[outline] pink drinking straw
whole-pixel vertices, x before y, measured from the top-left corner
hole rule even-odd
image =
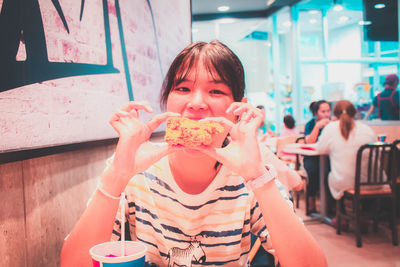
[[[125,256],[125,192],[122,192],[121,195],[121,232],[121,257]]]

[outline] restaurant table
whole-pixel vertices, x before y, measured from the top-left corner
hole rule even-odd
[[[328,154],[323,154],[319,153],[316,149],[316,144],[305,144],[295,143],[293,144],[289,144],[284,147],[283,150],[286,153],[290,153],[297,154],[305,156],[319,156],[319,162],[320,166],[319,171],[320,195],[320,213],[316,215],[312,214],[314,218],[330,225],[332,225],[331,219],[327,215],[327,196],[326,183],[328,172]],[[314,221],[312,220],[304,220],[305,222],[310,221]]]
[[[262,142],[262,144],[268,147],[272,152],[276,153],[276,149],[278,137],[268,137],[270,138],[266,138],[266,140]]]

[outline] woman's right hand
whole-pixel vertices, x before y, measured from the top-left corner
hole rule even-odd
[[[330,121],[329,119],[325,118],[323,119],[321,119],[316,122],[316,126],[319,130],[320,129],[326,126]]]
[[[174,116],[179,116],[181,114],[169,112],[156,115],[146,123],[142,122],[139,118],[139,111],[142,110],[149,113],[153,112],[151,106],[146,102],[132,101],[114,113],[110,120],[111,126],[115,129],[119,136],[119,140],[116,149],[112,164],[109,167],[103,174],[102,179],[103,187],[114,195],[119,195],[124,189],[129,180],[136,174],[147,169],[150,166],[164,156],[178,148],[170,148],[167,144],[161,145],[154,145],[148,141],[153,131],[163,122],[169,117]]]

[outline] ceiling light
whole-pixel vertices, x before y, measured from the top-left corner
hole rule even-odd
[[[358,24],[362,26],[366,25],[370,25],[373,23],[370,21],[359,21]]]
[[[228,6],[220,6],[216,9],[221,12],[225,12],[229,10],[231,8]]]
[[[276,0],[267,0],[266,5],[268,6],[272,5],[275,1]]]
[[[333,8],[334,11],[338,12],[343,10],[343,6],[340,4],[336,4]]]
[[[228,23],[232,23],[237,20],[234,18],[223,18],[221,19],[216,20],[220,23],[226,24]]]
[[[310,25],[311,24],[313,24],[317,23],[317,19],[313,18],[309,20]]]
[[[386,7],[386,5],[382,3],[378,3],[380,4],[375,4],[374,7],[376,9],[381,9]]]

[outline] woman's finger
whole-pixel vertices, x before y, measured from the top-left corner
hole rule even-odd
[[[109,121],[110,124],[115,121],[120,121],[120,118],[124,116],[129,116],[129,113],[120,109],[121,110],[117,110],[112,116]]]
[[[250,111],[246,112],[246,115],[244,119],[245,121],[249,122],[253,119],[257,118],[260,114],[258,114],[253,110],[248,110]]]
[[[233,122],[224,117],[210,117],[202,120],[203,121],[210,121],[218,123],[222,125],[227,132],[230,132],[234,124]]]
[[[232,113],[233,115],[242,116],[243,113],[246,112],[250,112],[258,115],[263,116],[263,113],[258,109],[251,105],[252,104],[245,103],[239,102],[241,103],[234,103],[227,109],[227,113]]]
[[[150,131],[152,132],[162,123],[169,117],[177,117],[181,116],[181,114],[172,112],[166,112],[164,113],[158,114],[156,115],[147,122],[146,124]]]
[[[245,112],[241,113],[240,117],[240,121],[243,123],[247,122],[248,118],[248,114],[245,110]]]
[[[132,110],[137,110],[135,111],[143,110],[149,113],[152,113],[153,111],[152,107],[150,105],[147,101],[132,101],[130,102],[121,108],[121,110],[128,112],[129,112]]]
[[[233,113],[234,109],[235,110],[244,104],[245,104],[247,103],[239,102],[233,102],[228,108],[226,111],[226,113]]]

